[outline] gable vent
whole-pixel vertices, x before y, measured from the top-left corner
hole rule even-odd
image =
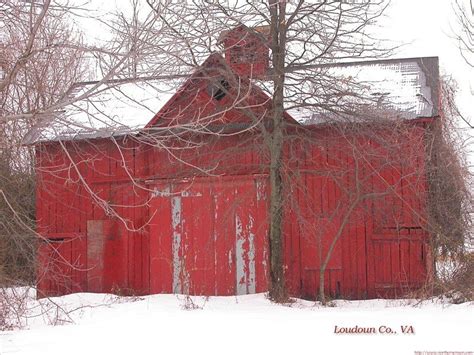
[[[219,81],[210,83],[207,88],[207,93],[214,99],[218,101],[222,100],[227,94],[230,87],[230,85],[228,81],[224,79],[219,80]]]

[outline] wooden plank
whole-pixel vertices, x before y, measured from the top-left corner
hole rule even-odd
[[[216,221],[214,230],[216,250],[216,295],[235,295],[236,290],[235,275],[235,206],[233,203],[235,194],[232,183],[225,183],[223,179],[219,179],[213,184],[214,204],[215,210],[213,211]]]
[[[155,185],[155,192],[150,204],[150,263],[150,293],[173,293],[173,240],[174,234],[179,230],[173,230],[172,212],[171,203],[171,186],[165,183]]]
[[[357,249],[354,253],[357,257],[356,261],[358,273],[357,278],[357,287],[355,295],[358,299],[365,298],[367,294],[367,261],[366,246],[368,241],[366,237],[366,230],[365,226],[362,221],[358,220],[355,227],[356,231],[357,239]]]
[[[86,262],[87,264],[86,234],[82,235],[79,235],[71,239],[71,264],[72,292],[82,292],[87,290],[87,269]]]
[[[104,250],[105,246],[104,221],[102,220],[91,220],[87,222],[87,238],[88,240],[87,247],[88,283],[87,287],[89,292],[103,292],[104,288]]]
[[[409,285],[411,280],[410,279],[410,242],[406,240],[401,240],[400,243],[400,278],[402,283],[406,285]]]
[[[129,226],[130,222],[129,214],[130,208],[126,208],[121,206],[129,206],[130,202],[128,198],[129,192],[127,184],[111,184],[109,201],[111,201],[111,206],[119,216],[104,224],[104,233],[106,233],[106,240],[104,252],[104,261],[105,265],[104,274],[104,289],[123,294],[134,293],[129,282],[130,264],[131,255],[129,249],[131,237],[128,229],[132,226]]]
[[[37,257],[37,261],[38,267],[36,273],[38,296],[40,298],[49,296],[51,293],[51,282],[49,273],[50,269],[49,264],[51,260],[49,250],[49,244],[41,240],[38,244]]]
[[[69,239],[64,240],[64,241],[57,243],[56,252],[57,250],[56,260],[58,267],[58,274],[55,276],[57,280],[57,295],[67,294],[73,292],[73,285],[72,272],[74,260],[73,262],[72,257],[72,241]]]
[[[360,271],[358,267],[358,262],[361,255],[359,255],[360,244],[359,243],[359,237],[354,215],[350,219],[349,231],[349,235],[346,236],[349,238],[350,260],[350,264],[349,269],[346,270],[349,276],[349,287],[351,296],[352,295],[358,292],[359,286],[359,275]]]
[[[255,218],[255,259],[256,281],[256,292],[259,293],[264,292],[268,290],[269,271],[268,234],[268,200],[269,192],[267,180],[266,178],[256,178],[255,180],[255,191],[254,191],[256,203],[254,212]],[[295,262],[293,263],[292,276],[295,282],[299,284],[300,276],[299,261],[299,234],[294,231],[297,227],[296,223],[292,223],[292,238],[294,245],[293,253],[298,253],[298,254],[291,256]]]
[[[140,230],[137,233],[141,241],[142,257],[141,263],[142,277],[140,294],[150,294],[150,238],[149,227],[147,224],[149,220],[149,209],[146,207],[148,191],[141,187],[137,192],[137,195],[135,201],[135,206],[141,206],[135,210],[135,220],[137,224],[136,228]]]
[[[342,260],[341,281],[341,286],[342,294],[351,299],[353,290],[352,292],[351,282],[352,284],[351,273],[354,255],[351,251],[351,241],[353,237],[352,232],[352,225],[350,225],[348,229],[348,234],[344,235],[341,241],[341,256]]]
[[[375,258],[375,251],[373,238],[373,234],[371,233],[366,235],[367,243],[367,294],[369,298],[375,297],[375,269],[376,265]],[[369,233],[370,229],[365,232]]]
[[[421,241],[410,241],[410,282],[414,285],[419,285],[424,283],[425,271],[423,259],[424,257],[424,253]]]
[[[255,293],[256,289],[255,240],[255,212],[254,214],[256,200],[255,185],[253,180],[247,179],[236,184],[235,196],[236,206],[235,215],[236,227],[235,231],[236,245],[236,294],[250,294]]]
[[[184,253],[186,277],[185,282],[190,284],[185,286],[189,293],[199,295],[213,294],[215,289],[214,260],[215,262],[215,248],[211,221],[212,215],[208,209],[203,208],[203,206],[211,206],[211,201],[210,188],[209,184],[203,184],[197,181],[188,190],[183,190],[182,197],[182,205],[183,235],[182,244]]]

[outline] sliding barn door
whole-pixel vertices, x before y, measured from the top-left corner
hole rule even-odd
[[[181,293],[203,295],[229,295],[254,293],[266,290],[266,272],[267,262],[266,241],[267,226],[266,179],[259,177],[228,178],[197,178],[192,181],[168,181],[155,184],[150,209],[151,222],[150,227],[150,284],[152,293]]]

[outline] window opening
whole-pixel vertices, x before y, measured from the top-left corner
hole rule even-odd
[[[218,101],[222,100],[226,95],[229,88],[230,88],[230,84],[224,79],[222,79],[216,83],[211,83],[208,87],[208,94],[214,99]]]

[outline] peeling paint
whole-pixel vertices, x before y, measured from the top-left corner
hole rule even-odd
[[[255,293],[256,288],[255,281],[256,280],[255,273],[255,236],[252,232],[254,222],[252,216],[249,216],[249,221],[248,225],[243,225],[240,218],[237,214],[235,217],[236,235],[236,292],[238,295]],[[248,251],[246,250],[246,243]]]
[[[263,275],[268,275],[268,266],[267,261],[269,257],[267,252],[267,248],[265,244],[263,247],[263,256],[261,264],[262,264],[263,271]]]
[[[181,293],[182,291],[181,275],[182,271],[182,265],[179,253],[180,249],[181,241],[181,214],[182,210],[181,201],[181,197],[177,196],[171,199],[172,226],[173,228],[172,254],[173,256],[173,293]]]
[[[173,193],[171,193],[171,191],[170,187],[168,187],[164,188],[166,189],[160,190],[156,188],[155,187],[152,193],[152,198],[159,197],[172,197],[173,195],[183,197],[202,197],[202,193],[200,192],[196,192],[188,190],[184,190]]]
[[[250,294],[254,294],[256,291],[256,283],[255,260],[255,236],[253,232],[252,233],[254,222],[253,218],[251,215],[250,218],[248,228],[249,251],[248,252],[248,279],[247,283],[248,287],[247,292]]]
[[[188,190],[184,190],[181,192],[181,196],[184,197],[202,197],[202,193],[200,192],[195,192]]]
[[[262,201],[266,200],[266,182],[261,180],[256,180],[256,193],[257,201]]]
[[[242,223],[238,215],[235,216],[236,240],[236,294],[239,295],[247,294],[245,278],[245,273],[244,250],[244,239],[243,232]]]
[[[159,197],[168,197],[171,195],[170,188],[168,187],[162,190],[158,190],[160,189],[154,188],[154,189],[151,196],[152,198]]]
[[[233,294],[251,294],[256,292],[257,280],[256,259],[258,259],[256,250],[257,236],[256,228],[257,208],[263,204],[258,204],[256,199],[267,200],[266,180],[254,177],[243,186],[233,187],[221,195],[212,188],[204,192],[199,190],[200,184],[192,189],[185,189],[178,184],[169,183],[158,186],[151,194],[155,197],[165,197],[170,205],[171,223],[171,250],[171,261],[172,267],[171,276],[171,292],[176,293],[194,292],[191,286],[196,277],[202,282],[198,273],[190,272],[199,263],[201,250],[196,250],[192,240],[197,237],[189,235],[187,222],[194,226],[196,222],[197,215],[186,207],[187,199],[204,195],[209,191],[212,197],[210,205],[210,212],[215,221],[209,235],[214,248],[209,256],[214,263],[213,267],[215,275],[225,275],[218,269],[224,267],[218,262],[229,262],[224,266],[229,269],[228,276],[232,275],[230,280],[226,275]],[[238,206],[233,205],[233,197],[250,192],[245,202],[239,200]],[[207,286],[217,294],[220,290],[217,278],[215,284]],[[219,238],[228,238],[232,239],[231,246],[225,241],[220,241]],[[215,223],[226,223],[221,227],[217,228]]]

